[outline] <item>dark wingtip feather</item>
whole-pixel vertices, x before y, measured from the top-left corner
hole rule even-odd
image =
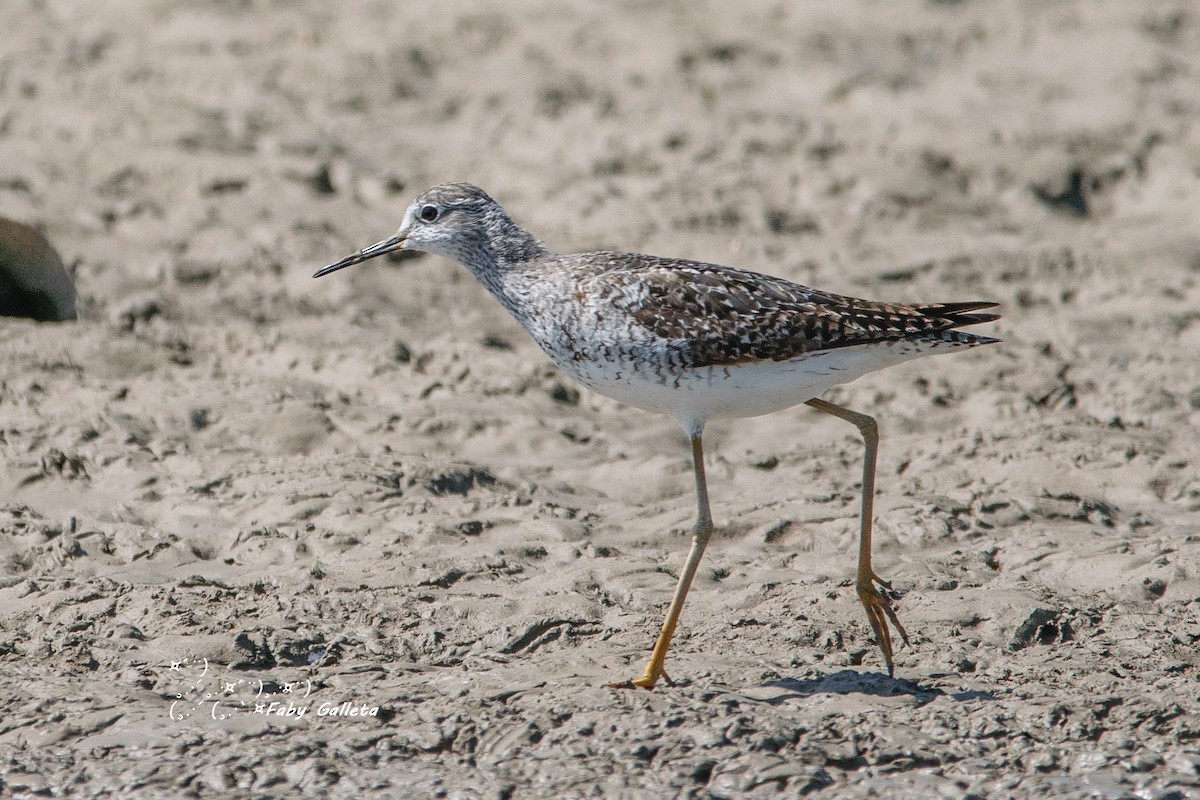
[[[999,307],[999,303],[991,301],[968,301],[965,302],[939,303],[916,307],[923,312],[946,314],[955,314]]]
[[[991,322],[1001,319],[1001,314],[965,314],[961,315],[955,315],[953,319],[956,325],[973,325]]]
[[[924,316],[943,322],[948,327],[954,328],[981,324],[1001,319],[1001,314],[985,313],[972,313],[980,310],[998,307],[999,303],[987,301],[969,301],[967,302],[943,303],[916,307],[916,310]]]

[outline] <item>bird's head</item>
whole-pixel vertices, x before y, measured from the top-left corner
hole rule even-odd
[[[445,256],[471,267],[503,257],[503,251],[512,229],[529,238],[488,194],[478,187],[467,183],[449,183],[436,186],[420,194],[410,205],[396,234],[317,271],[313,277],[320,277],[335,271],[376,257],[403,250],[428,252]]]

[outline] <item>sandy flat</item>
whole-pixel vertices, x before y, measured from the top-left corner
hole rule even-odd
[[[812,2],[741,8],[735,3],[505,4],[58,2],[18,0],[0,6],[0,215],[41,226],[76,273],[82,321],[59,325],[0,319],[0,795],[328,797],[1200,797],[1200,93],[1200,13],[1187,2]],[[372,263],[314,282],[313,269],[392,234],[413,194],[446,179],[480,183],[554,250],[628,249],[732,264],[855,296],[902,301],[998,300],[1005,318],[987,329],[1004,344],[900,366],[839,389],[828,398],[876,415],[883,431],[877,510],[877,567],[900,591],[899,611],[913,637],[888,680],[852,586],[861,446],[850,426],[804,409],[710,426],[706,440],[717,534],[691,596],[668,668],[677,685],[650,693],[608,690],[604,683],[640,673],[686,551],[695,507],[687,446],[675,423],[573,388],[462,267],[434,257]]]

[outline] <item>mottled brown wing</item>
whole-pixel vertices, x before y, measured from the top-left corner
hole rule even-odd
[[[988,301],[917,306],[880,303],[817,291],[776,277],[698,262],[622,254],[612,269],[595,277],[599,291],[653,334],[678,342],[694,368],[759,360],[784,361],[813,351],[935,335],[946,330],[996,319],[996,315],[970,313],[997,305]]]

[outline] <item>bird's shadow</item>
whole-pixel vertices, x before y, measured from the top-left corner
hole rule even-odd
[[[986,691],[968,691],[949,693],[938,687],[924,685],[908,679],[890,677],[882,673],[872,672],[862,673],[851,670],[843,670],[812,679],[783,678],[762,683],[752,699],[771,704],[776,704],[823,694],[836,694],[840,695],[859,694],[881,697],[910,696],[915,700],[917,706],[922,706],[940,697],[946,697],[961,702],[971,700],[995,700],[994,695]]]

